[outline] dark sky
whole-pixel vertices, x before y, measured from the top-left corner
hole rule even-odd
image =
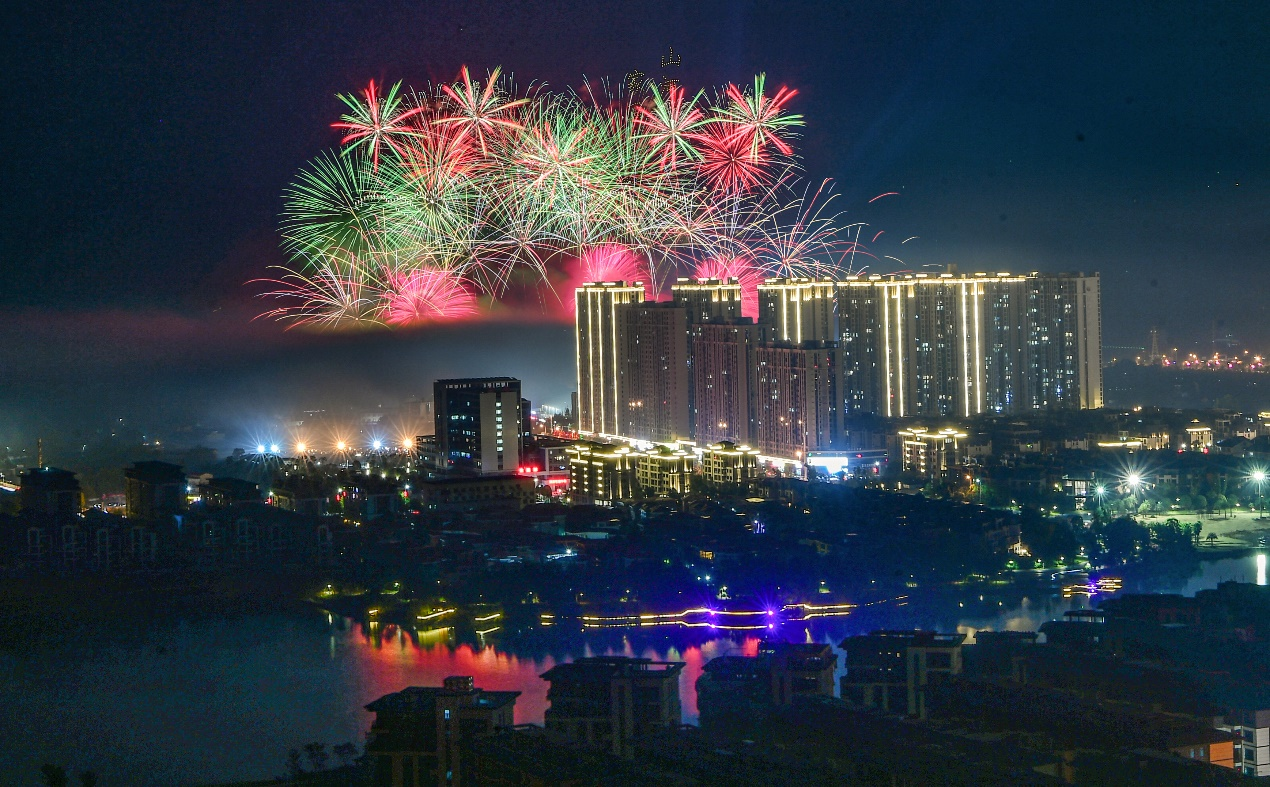
[[[546,325],[361,338],[284,335],[275,324],[246,322],[258,307],[244,283],[281,260],[275,231],[281,191],[302,163],[338,140],[328,125],[340,112],[334,93],[358,90],[369,80],[451,79],[463,63],[480,72],[500,63],[523,83],[538,79],[560,87],[637,68],[656,76],[659,56],[671,44],[683,57],[681,80],[693,87],[748,80],[758,70],[801,91],[794,107],[808,119],[801,150],[809,178],[834,177],[847,217],[886,231],[875,251],[903,258],[907,267],[954,262],[964,269],[1102,271],[1106,343],[1142,345],[1149,325],[1159,323],[1170,344],[1207,342],[1215,326],[1260,350],[1270,344],[1269,210],[1270,7],[1263,3],[887,3],[718,3],[402,2],[23,4],[5,23],[6,92],[0,256],[0,418],[43,420],[130,400],[149,388],[173,396],[186,383],[214,401],[218,385],[258,385],[262,396],[285,396],[292,367],[323,370],[304,385],[352,378],[424,386],[437,374],[496,369],[504,358],[522,368],[532,397],[562,402],[570,388],[567,331]],[[416,368],[386,372],[391,357],[422,359]],[[890,190],[901,194],[869,205],[868,198]]]

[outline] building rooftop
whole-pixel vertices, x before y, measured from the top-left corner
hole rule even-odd
[[[677,676],[687,664],[683,662],[658,662],[645,658],[613,657],[587,657],[563,664],[558,664],[540,676],[543,680],[598,680],[631,675],[655,673],[668,677]]]
[[[136,461],[131,468],[126,468],[124,472],[125,478],[141,481],[152,484],[186,484],[186,476],[181,466],[161,461]]]

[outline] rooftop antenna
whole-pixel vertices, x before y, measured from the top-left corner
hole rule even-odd
[[[44,468],[44,459],[42,438],[37,438],[37,467]]]

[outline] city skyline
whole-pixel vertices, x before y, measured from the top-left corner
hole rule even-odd
[[[160,7],[103,21],[88,7],[56,20],[37,8],[24,18],[13,74],[46,95],[63,88],[119,97],[100,106],[68,105],[59,126],[11,127],[7,177],[25,197],[6,212],[0,365],[7,384],[0,411],[32,426],[93,409],[135,396],[125,379],[180,399],[229,399],[236,380],[272,399],[313,388],[305,371],[329,358],[333,388],[354,388],[372,374],[393,378],[386,359],[405,348],[415,357],[505,353],[508,359],[536,358],[555,378],[572,360],[554,350],[568,317],[538,307],[500,312],[471,332],[428,328],[401,338],[302,335],[249,319],[262,308],[242,284],[282,259],[276,232],[283,190],[303,161],[338,144],[340,133],[325,127],[341,107],[335,96],[363,89],[370,78],[385,84],[452,78],[461,65],[539,76],[562,88],[638,70],[659,79],[668,46],[683,58],[675,73],[693,89],[744,81],[756,72],[799,91],[791,108],[808,119],[799,146],[808,178],[832,177],[847,220],[869,223],[872,273],[958,264],[963,270],[1098,270],[1106,297],[1105,342],[1125,357],[1158,325],[1168,346],[1199,349],[1228,334],[1257,350],[1266,345],[1266,299],[1255,282],[1266,201],[1254,129],[1264,125],[1267,58],[1252,33],[1265,9],[1233,4],[1196,17],[1179,8],[1154,12],[1101,8],[1079,17],[1057,6],[912,14],[888,5],[776,15],[769,6],[725,5],[568,13],[569,46],[541,46],[558,32],[547,18],[490,13],[478,6],[439,6],[422,25],[416,11],[389,6],[383,18],[262,16],[260,10],[170,11]],[[430,361],[418,384],[433,376],[499,373]],[[90,56],[112,40],[126,42],[106,69],[89,69]],[[564,401],[563,387],[531,393],[536,401]],[[1211,297],[1197,299],[1182,281],[1211,287]],[[192,357],[188,348],[210,334],[218,340]],[[243,65],[263,59],[279,65],[261,72]],[[80,42],[53,63],[63,40]],[[231,43],[222,30],[251,30]],[[97,196],[95,182],[110,184],[110,197]],[[141,412],[163,412],[157,396]]]

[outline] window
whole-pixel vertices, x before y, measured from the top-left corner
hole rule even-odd
[[[448,721],[451,717],[451,710],[449,709],[445,709],[444,712],[444,719]]]

